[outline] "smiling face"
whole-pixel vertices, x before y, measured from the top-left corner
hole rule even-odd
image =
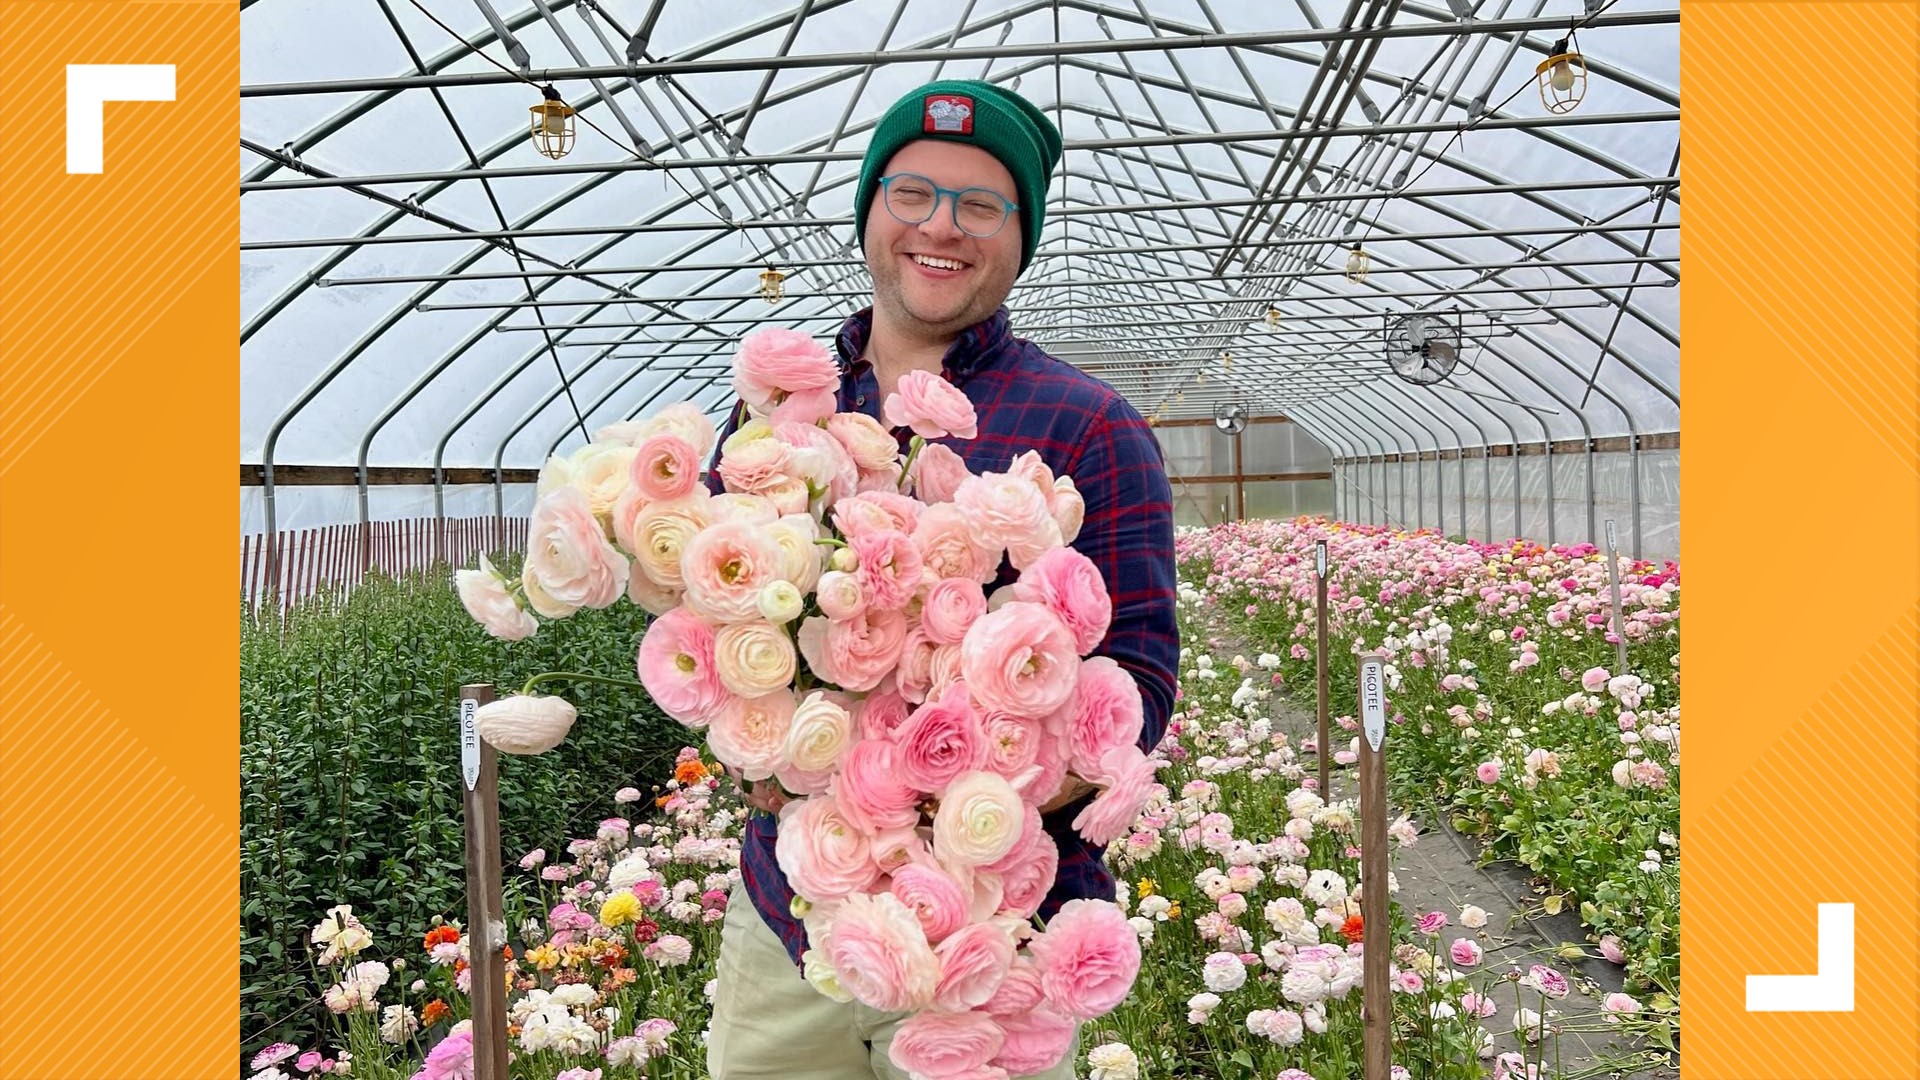
[[[932,218],[918,225],[903,224],[885,206],[884,193],[876,193],[868,212],[865,231],[865,254],[875,287],[875,314],[904,334],[925,340],[945,340],[988,317],[1005,301],[1019,273],[1023,242],[1019,212],[1014,212],[996,235],[983,239],[968,235],[955,226],[951,199],[943,197]],[[888,162],[882,174],[914,173],[926,177],[940,187],[957,190],[978,186],[997,192],[1011,202],[1019,201],[1011,174],[995,156],[975,146],[941,140],[919,140],[902,147]]]

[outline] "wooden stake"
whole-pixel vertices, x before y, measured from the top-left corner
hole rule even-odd
[[[475,1080],[508,1080],[507,1033],[504,948],[506,941],[502,899],[502,870],[496,750],[479,738],[474,727],[474,709],[495,699],[492,685],[462,685],[459,713],[468,910],[469,955]]]
[[[1316,662],[1317,684],[1317,726],[1318,792],[1323,799],[1331,801],[1330,776],[1330,759],[1332,751],[1329,744],[1328,627],[1327,603],[1328,595],[1328,558],[1326,540],[1318,540],[1315,549],[1315,567],[1317,583],[1316,619],[1317,631]]]
[[[1359,759],[1363,941],[1363,1059],[1365,1080],[1389,1080],[1392,1033],[1392,1010],[1389,962],[1391,946],[1387,846],[1387,806],[1384,757],[1386,717],[1383,656],[1376,652],[1361,657],[1359,672],[1359,709],[1363,731]]]

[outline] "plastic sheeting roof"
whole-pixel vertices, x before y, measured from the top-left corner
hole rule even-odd
[[[1014,87],[1053,115],[1067,140],[1037,258],[1010,298],[1015,329],[1110,381],[1150,416],[1203,417],[1225,402],[1295,419],[1340,455],[1664,432],[1678,430],[1678,11],[1672,3],[1474,0],[1169,0],[1165,2],[805,0],[738,21],[740,6],[669,0],[256,0],[242,5],[242,462],[322,465],[531,467],[584,441],[584,431],[686,399],[724,411],[727,356],[740,335],[769,321],[828,336],[870,289],[848,214],[869,126],[899,94],[936,76],[988,78]],[[1391,320],[1415,310],[1445,314],[1468,339],[1462,366],[1437,387],[1408,385],[1388,370],[1383,341]],[[1579,108],[1552,116],[1535,86],[1535,67],[1572,26],[1591,73]],[[580,111],[577,144],[561,162],[537,154],[527,128],[544,83]],[[771,307],[756,292],[768,264],[787,272],[786,299]],[[1373,265],[1360,284],[1341,274],[1356,239]]]

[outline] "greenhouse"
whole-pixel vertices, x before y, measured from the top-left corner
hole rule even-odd
[[[828,0],[732,8],[666,0],[241,0],[242,1075],[567,1080],[705,1076],[1446,1078],[1676,1074],[1678,1056],[1679,8],[1669,0],[1167,2]],[[747,1004],[737,949],[786,946],[801,1002]],[[815,1054],[814,1007],[853,1010],[872,1069]],[[858,873],[788,838],[826,816],[863,845]],[[1010,806],[1007,843],[977,851],[941,815]],[[950,293],[975,306],[943,322],[914,312]],[[763,1043],[816,1061],[753,1072]],[[1385,848],[1392,898],[1363,893]],[[1059,908],[1076,881],[1110,895]],[[941,723],[971,727],[915,758]]]

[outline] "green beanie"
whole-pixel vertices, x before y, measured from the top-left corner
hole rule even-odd
[[[1053,169],[1061,159],[1063,146],[1059,131],[1040,109],[1016,93],[988,82],[973,80],[941,80],[919,87],[896,101],[879,119],[868,145],[856,189],[854,215],[856,237],[864,248],[864,226],[883,169],[898,149],[920,138],[969,143],[989,152],[1005,166],[1014,180],[1023,240],[1021,271],[1031,262],[1044,220],[1046,195]]]

